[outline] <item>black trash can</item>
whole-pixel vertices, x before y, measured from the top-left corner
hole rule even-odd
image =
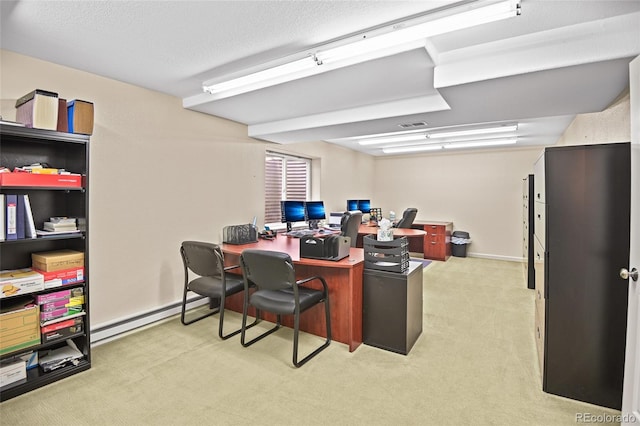
[[[452,255],[456,257],[466,257],[467,249],[468,244],[469,246],[470,240],[469,233],[464,231],[454,231],[452,234],[451,244],[452,242]]]

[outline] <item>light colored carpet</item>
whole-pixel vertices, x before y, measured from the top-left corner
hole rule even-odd
[[[363,345],[351,354],[345,344],[335,343],[298,370],[291,365],[292,330],[283,329],[248,348],[241,348],[238,335],[224,342],[217,338],[218,317],[214,316],[189,326],[182,326],[177,317],[94,348],[92,368],[88,371],[0,404],[0,424],[5,425],[63,425],[76,424],[99,425],[229,425],[253,423],[268,425],[307,425],[318,424],[369,425],[575,425],[577,413],[616,415],[620,412],[542,393],[534,339],[534,294],[525,287],[522,264],[484,259],[451,257],[447,262],[433,262],[424,271],[424,312],[423,333],[409,354],[405,356]],[[316,336],[305,335],[301,341],[301,356],[322,340]],[[229,313],[227,326],[236,327],[240,322],[240,314]]]

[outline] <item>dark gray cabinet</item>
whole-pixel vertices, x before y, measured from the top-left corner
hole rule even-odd
[[[621,409],[625,352],[628,290],[628,282],[619,278],[619,270],[627,265],[629,257],[630,227],[630,143],[625,143],[579,146],[552,147],[545,150],[535,167],[536,229],[536,281],[542,288],[536,288],[536,336],[539,340],[542,370],[543,390],[550,393],[614,409]]]
[[[534,174],[529,174],[523,181],[523,251],[525,279],[527,284],[527,288],[531,289],[535,289],[534,264],[534,178]]]
[[[411,262],[408,270],[403,273],[390,272],[368,269],[364,269],[363,284],[363,343],[380,348],[407,355],[422,332],[423,308],[423,264],[419,262]]]

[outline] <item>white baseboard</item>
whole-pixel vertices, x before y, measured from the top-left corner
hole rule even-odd
[[[104,324],[99,325],[91,328],[91,343],[92,347],[114,340],[128,333],[138,329],[158,322],[169,318],[181,313],[181,302],[178,302],[150,311]],[[187,303],[187,309],[198,307],[208,303],[208,299],[197,299]]]
[[[469,257],[484,258],[489,259],[509,261],[522,263],[525,262],[525,259],[521,257],[509,256],[496,255],[492,254],[476,253],[468,252],[467,255]]]

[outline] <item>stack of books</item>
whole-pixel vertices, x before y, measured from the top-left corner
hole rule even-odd
[[[39,235],[47,235],[67,233],[74,233],[79,232],[77,225],[76,218],[64,217],[51,217],[49,221],[45,221],[43,225],[43,230],[38,230],[37,233]]]

